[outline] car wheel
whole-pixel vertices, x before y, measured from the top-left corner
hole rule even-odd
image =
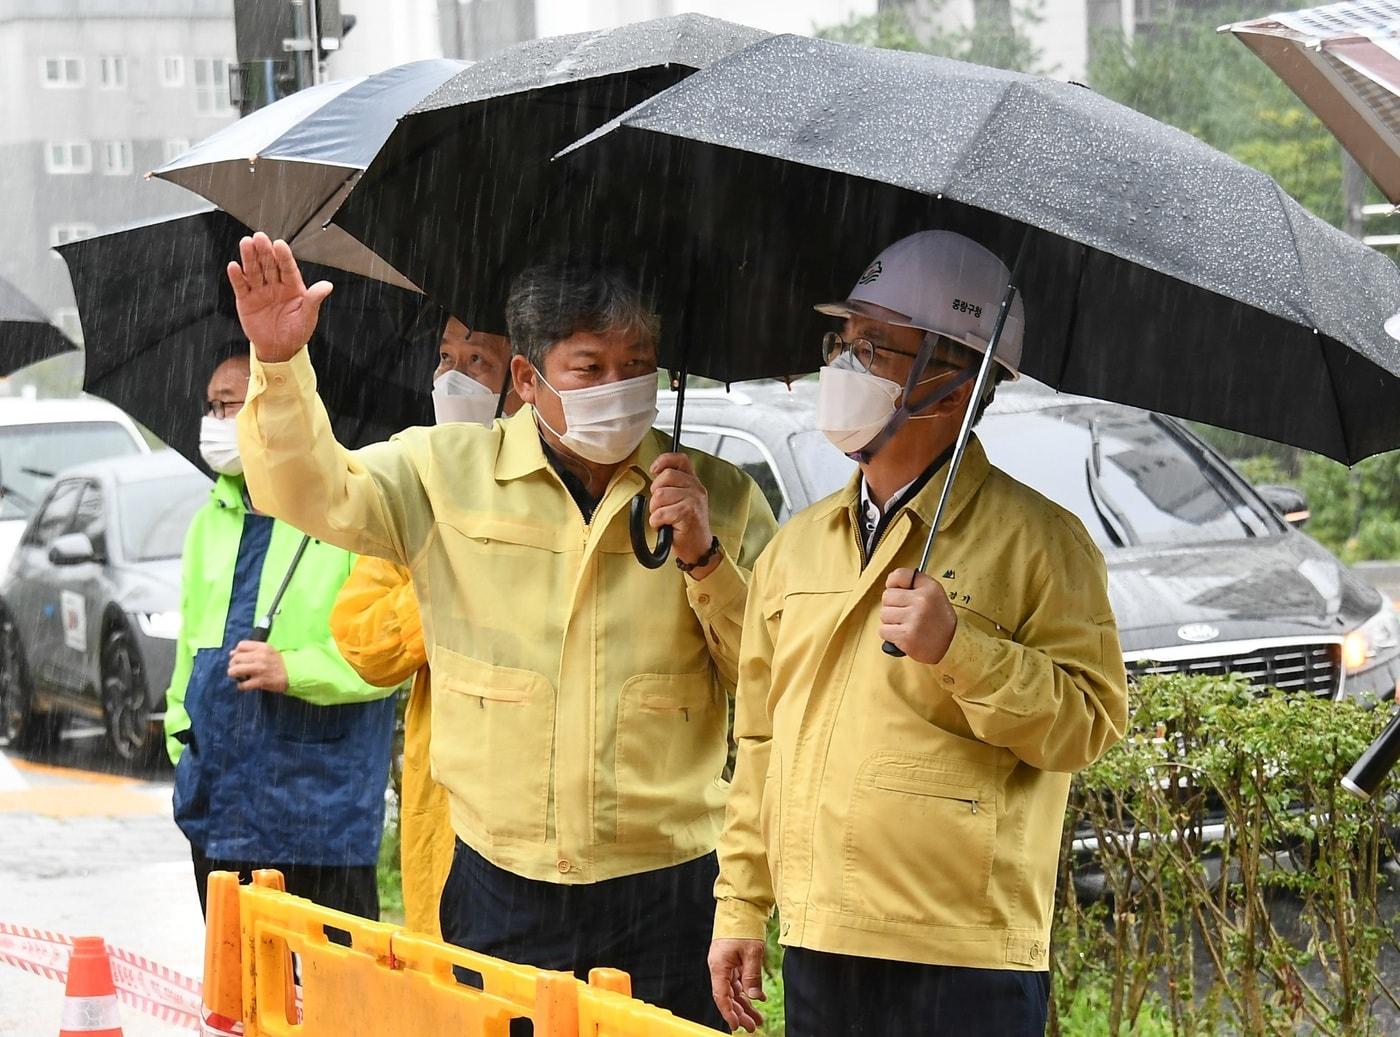
[[[11,746],[23,750],[47,749],[57,742],[62,730],[64,715],[57,711],[38,713],[33,708],[33,687],[21,638],[13,620],[7,615],[0,613],[0,735],[6,738]]]
[[[102,701],[108,739],[116,755],[125,762],[147,763],[159,741],[151,713],[143,670],[134,644],[128,631],[119,625],[108,632],[103,640],[101,660]]]

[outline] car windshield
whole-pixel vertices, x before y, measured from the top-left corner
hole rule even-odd
[[[128,561],[148,561],[180,557],[186,532],[196,511],[208,499],[209,481],[194,471],[187,475],[169,476],[122,484],[117,492],[124,553]]]
[[[58,471],[79,464],[138,453],[140,448],[129,431],[117,422],[93,421],[0,426],[0,519],[22,519],[28,516],[44,495],[46,488]]]
[[[1032,407],[1008,393],[978,426],[977,433],[994,464],[1077,515],[1100,547],[1221,541],[1270,534],[1279,530],[1258,501],[1243,493],[1167,419],[1118,405],[1092,402]],[[856,464],[833,447],[819,430],[795,432],[790,441],[810,502],[843,488]]]
[[[992,463],[1076,514],[1100,547],[1194,543],[1229,540],[1270,534],[1278,530],[1258,502],[1245,495],[1168,419],[1116,405],[1092,402],[1018,409],[1013,401],[1006,410],[989,412],[977,431]]]

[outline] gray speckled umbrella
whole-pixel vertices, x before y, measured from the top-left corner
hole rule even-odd
[[[871,258],[892,241],[915,230],[943,227],[974,236],[1010,263],[1024,237],[1027,250],[1020,286],[1026,306],[1025,372],[1057,388],[1195,419],[1313,450],[1349,463],[1400,444],[1400,346],[1382,328],[1400,306],[1400,277],[1391,261],[1312,216],[1267,177],[1183,133],[1074,85],[927,56],[785,36],[766,39],[669,88],[578,143],[559,159],[585,180],[571,233],[607,253],[648,242],[652,269],[661,275],[668,344],[690,343],[692,371],[729,381],[815,370],[821,333],[831,325],[811,304],[844,296]]]
[[[766,36],[759,31],[704,16],[684,14],[601,31],[526,41],[485,59],[448,80],[402,119],[332,220],[470,325],[504,333],[503,308],[508,279],[539,250],[535,247],[552,225],[550,157],[558,150],[641,101],[715,61]]]
[[[51,323],[43,310],[8,281],[0,278],[0,377],[4,377],[23,367],[75,348],[73,343],[56,327]]]

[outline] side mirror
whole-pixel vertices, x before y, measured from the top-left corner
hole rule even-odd
[[[1269,504],[1293,527],[1302,527],[1310,517],[1310,512],[1305,495],[1295,487],[1283,485],[1263,485],[1255,488],[1262,498]]]
[[[69,533],[56,538],[50,548],[48,555],[50,563],[56,566],[71,566],[96,561],[96,553],[88,536],[82,533]]]

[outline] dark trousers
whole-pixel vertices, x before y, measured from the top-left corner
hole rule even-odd
[[[526,879],[495,866],[458,839],[440,903],[441,927],[444,941],[502,959],[546,969],[572,972],[584,980],[592,967],[613,967],[630,973],[633,995],[688,1019],[724,1029],[711,997],[707,961],[714,913],[713,886],[718,870],[715,854],[672,867],[584,885],[565,885]]]
[[[787,1037],[860,1037],[896,1034],[918,1034],[924,1037],[1043,1037],[1047,1022],[1049,973],[934,966],[826,953],[791,947],[785,953],[783,968]]]
[[[261,862],[211,860],[192,844],[191,851],[195,879],[202,912],[207,914],[207,882],[210,872],[215,870],[237,872],[242,883],[250,883],[252,870],[273,868],[283,873],[287,892],[311,900],[319,905],[372,920],[379,920],[379,904],[377,882],[377,869],[373,866],[349,866],[345,867]]]

